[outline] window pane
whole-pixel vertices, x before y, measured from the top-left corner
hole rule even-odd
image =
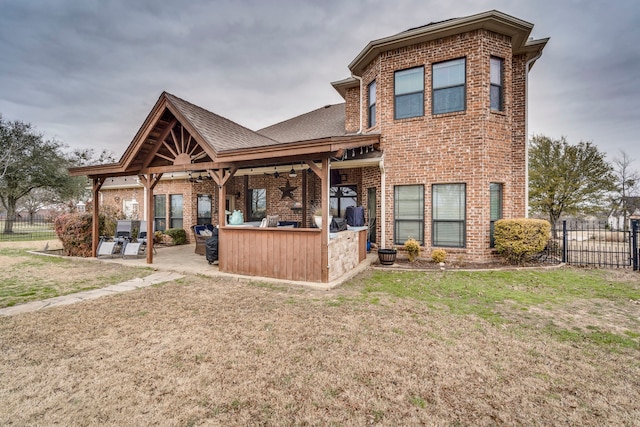
[[[434,90],[433,111],[434,114],[439,114],[464,110],[465,106],[465,90],[464,85],[451,88]]]
[[[464,247],[464,222],[437,222],[434,222],[433,233],[434,246],[457,247]]]
[[[369,86],[369,106],[375,104],[376,100],[376,83],[374,80]]]
[[[164,231],[166,228],[166,195],[158,195],[154,197],[154,215],[155,231]]]
[[[156,217],[165,217],[166,215],[166,199],[165,195],[156,195],[158,196],[154,196],[154,213]]]
[[[334,186],[330,188],[330,214],[342,218],[346,218],[346,210],[348,206],[357,206],[357,186]]]
[[[433,218],[437,220],[465,220],[465,188],[464,184],[441,184],[433,186]]]
[[[490,216],[491,222],[502,218],[502,185],[497,183],[490,183]]]
[[[433,65],[433,88],[435,89],[465,84],[465,61],[464,57],[459,59],[436,64]]]
[[[406,95],[396,96],[395,101],[395,113],[396,119],[416,117],[424,115],[424,106],[423,93],[423,92]]]
[[[211,205],[212,200],[211,195],[198,195],[198,212],[197,223],[201,225],[202,224],[211,224],[211,209],[212,203]]]
[[[396,240],[398,244],[406,242],[410,237],[420,242],[424,241],[423,240],[423,229],[424,229],[422,221],[396,221]]]
[[[395,72],[395,95],[399,95],[416,92],[420,92],[424,90],[424,71],[423,67],[414,68]]]
[[[183,195],[170,195],[170,228],[183,228]]]
[[[492,110],[501,111],[502,109],[502,94],[501,96],[502,89],[500,86],[496,86],[492,85],[490,88],[490,106]]]
[[[421,185],[404,185],[394,187],[394,219],[395,223],[394,236],[394,244],[402,244],[410,237],[415,239],[424,245],[424,187]]]
[[[262,189],[251,189],[251,206],[250,219],[255,220],[262,219],[266,217],[266,189],[262,188]]]
[[[498,58],[491,58],[490,63],[490,80],[491,84],[502,85],[502,60]]]

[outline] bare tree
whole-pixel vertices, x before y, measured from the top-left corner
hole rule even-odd
[[[630,214],[629,198],[638,194],[638,190],[640,186],[640,176],[636,170],[632,169],[631,165],[634,160],[624,151],[620,149],[620,155],[613,160],[613,172],[615,179],[615,183],[616,187],[612,197],[612,215],[623,216],[623,229],[626,231],[628,227],[628,221]]]

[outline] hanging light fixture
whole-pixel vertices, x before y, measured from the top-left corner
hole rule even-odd
[[[293,178],[297,177],[297,174],[293,167],[293,164],[289,173],[289,177]]]

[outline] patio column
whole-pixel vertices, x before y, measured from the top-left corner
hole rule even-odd
[[[104,178],[93,177],[92,194],[92,257],[97,257],[97,250],[99,242],[99,192],[104,182]]]
[[[322,194],[321,198],[322,210],[322,229],[321,246],[322,268],[321,272],[322,276],[322,281],[326,283],[329,279],[329,261],[328,250],[330,225],[329,222],[329,202],[330,180],[330,160],[327,158],[322,159],[322,165],[321,188]]]
[[[153,259],[154,233],[155,229],[154,224],[154,211],[155,207],[153,201],[153,190],[162,176],[162,172],[157,174],[138,175],[140,182],[145,186],[145,203],[147,206],[146,215],[145,219],[147,223],[147,237],[146,260],[147,264],[153,264]]]

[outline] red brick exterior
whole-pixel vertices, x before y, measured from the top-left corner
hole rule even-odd
[[[347,133],[356,133],[362,124],[363,132],[379,132],[384,159],[385,188],[381,188],[382,172],[380,167],[340,170],[346,177],[344,184],[358,185],[358,204],[367,206],[368,188],[376,188],[376,238],[378,245],[392,246],[394,239],[394,186],[420,184],[424,186],[424,247],[428,256],[432,249],[432,184],[462,183],[466,184],[466,246],[462,248],[445,248],[453,257],[474,261],[489,261],[494,255],[489,246],[490,216],[490,183],[501,183],[503,187],[503,217],[521,217],[526,215],[526,101],[525,97],[526,67],[524,55],[512,56],[511,38],[485,30],[475,30],[424,43],[380,53],[364,70],[361,87],[365,90],[374,79],[377,83],[376,126],[367,130],[367,109],[363,108],[361,117],[360,102],[367,104],[367,92],[360,96],[360,85],[345,91],[346,109],[345,125]],[[229,181],[226,191],[248,220],[245,204],[248,189],[263,188],[267,189],[267,211],[269,215],[278,214],[281,220],[302,222],[302,210],[292,208],[294,202],[302,202],[303,171],[293,178],[283,175],[278,178],[266,175],[236,176]],[[466,58],[466,107],[464,111],[432,115],[432,64],[462,57]],[[394,72],[417,66],[424,66],[424,116],[394,120]],[[167,194],[167,217],[169,213],[169,194],[184,194],[183,225],[191,241],[190,227],[197,222],[197,194],[211,194],[213,202],[212,223],[217,224],[218,210],[217,188],[213,180],[194,185],[183,179],[164,179],[155,187],[154,194]],[[504,95],[504,112],[495,112],[490,110],[490,60],[492,56],[504,59],[503,81]],[[121,200],[132,197],[134,191],[143,215],[144,192],[141,186],[137,190],[103,190],[103,202],[112,204],[117,193]],[[321,181],[312,173],[307,175],[307,205],[311,217],[311,207],[321,201]],[[290,185],[296,187],[292,198],[284,198],[280,189],[288,180]],[[382,201],[387,214],[382,218]],[[387,232],[382,235],[382,221]]]
[[[519,217],[525,215],[526,188],[525,87],[525,66],[523,57],[512,57],[511,38],[483,30],[477,30],[425,43],[381,53],[364,71],[362,88],[366,88],[375,79],[377,83],[377,121],[373,130],[381,133],[381,147],[384,153],[386,219],[386,235],[382,237],[387,247],[393,244],[394,220],[394,186],[399,185],[424,184],[424,240],[427,253],[431,252],[431,191],[433,184],[466,183],[466,247],[461,249],[446,248],[447,251],[469,260],[489,260],[493,254],[489,246],[489,227],[490,221],[489,190],[490,183],[503,183],[503,217]],[[432,115],[432,63],[466,57],[466,109],[460,112]],[[423,65],[425,71],[424,92],[424,116],[398,120],[394,120],[394,71]],[[504,112],[493,112],[490,108],[490,56],[504,58]],[[359,99],[355,94],[348,94],[347,101],[347,123],[357,122],[355,108],[349,108],[349,99]],[[379,171],[369,178],[369,183],[379,178]]]

